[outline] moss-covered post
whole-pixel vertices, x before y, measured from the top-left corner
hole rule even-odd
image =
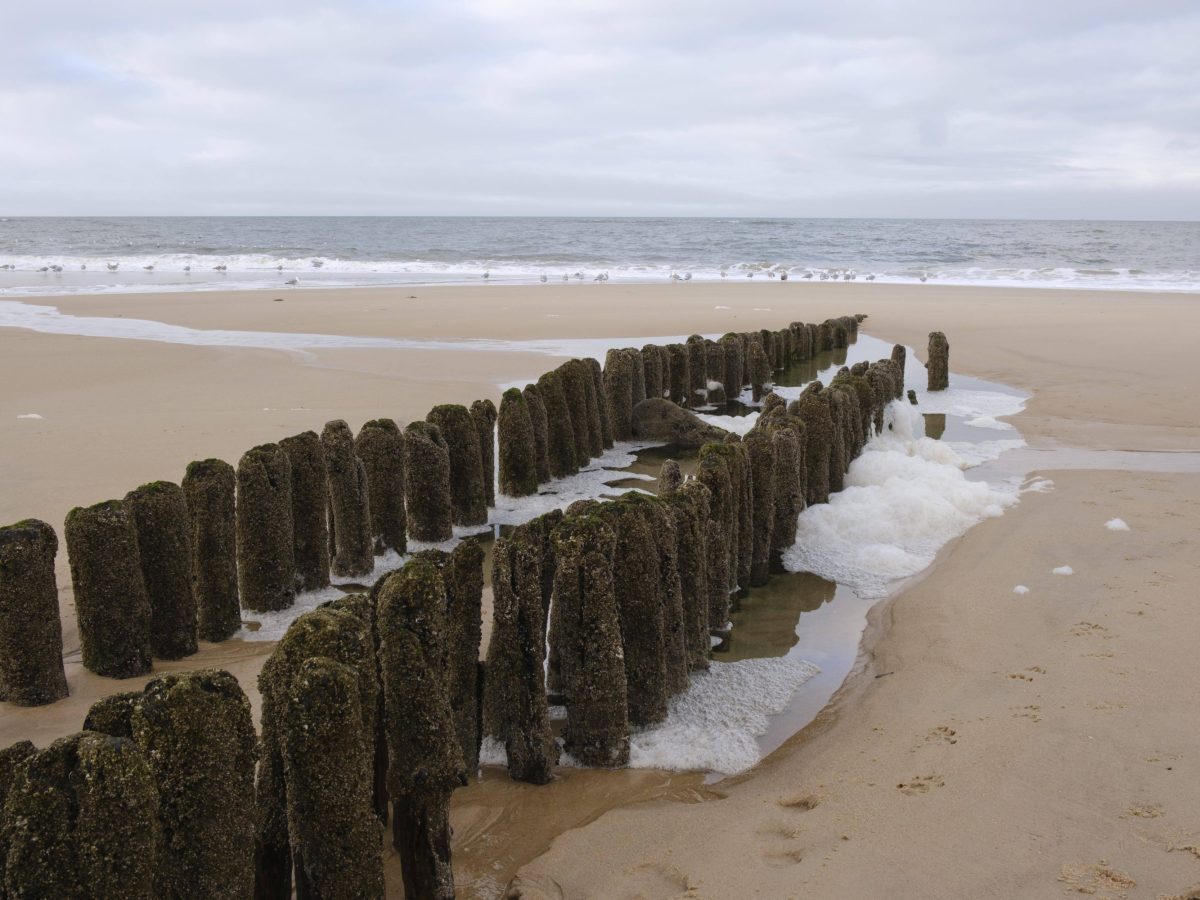
[[[806,505],[829,502],[829,472],[832,447],[832,419],[828,399],[824,394],[823,385],[818,381],[809,385],[802,393],[800,398],[788,406],[788,413],[797,417],[804,423],[806,440],[804,451],[806,463]]]
[[[722,337],[720,342],[724,352],[724,376],[721,380],[728,400],[736,400],[741,393],[744,382],[743,355],[743,350],[740,338],[734,334],[727,334]]]
[[[605,396],[615,441],[629,441],[632,437],[632,381],[632,368],[629,356],[625,351],[613,349],[607,352],[604,368]]]
[[[731,467],[731,473],[733,477],[734,503],[738,521],[737,537],[736,584],[739,598],[750,587],[754,544],[754,498],[750,457],[746,444],[731,435],[726,438],[727,445],[732,447],[734,454]],[[735,601],[735,610],[741,604]]]
[[[667,459],[662,465],[657,483],[657,494],[661,497],[669,496],[679,489],[683,482],[683,477],[678,462],[672,459]]]
[[[193,570],[193,589],[197,610],[197,631],[199,639],[215,642],[226,640],[241,627],[238,587],[236,539],[235,469],[219,458],[189,463],[182,484],[188,509]]]
[[[123,501],[114,500],[83,508],[75,508],[66,516],[65,533],[84,667],[105,677],[126,678],[146,674],[151,670],[151,610],[141,573],[136,530],[131,512]]]
[[[253,794],[256,740],[249,702],[234,676],[223,670],[212,669],[166,674],[151,681],[132,710],[132,736],[150,765],[159,794],[159,818],[166,840],[154,870],[156,896],[210,898],[250,895],[253,885],[254,814],[249,799]]]
[[[357,674],[352,668],[323,656],[305,660],[292,680],[283,739],[284,771],[288,804],[288,825],[299,897],[332,897],[383,898],[385,887],[378,822],[371,809],[372,786],[369,776],[370,747],[363,739]]]
[[[949,372],[948,367],[949,345],[945,334],[941,332],[932,332],[929,336],[928,353],[926,367],[928,371],[928,391],[935,391],[946,390],[949,386]]]
[[[95,701],[88,710],[83,723],[83,730],[100,732],[116,737],[133,738],[132,718],[134,710],[143,697],[143,690],[112,694]]]
[[[847,447],[846,435],[848,427],[849,411],[844,396],[841,391],[830,388],[824,392],[828,399],[832,426],[829,481],[830,493],[840,492],[844,485],[844,476],[849,463],[851,448]]]
[[[504,745],[510,775],[514,780],[543,785],[550,780],[558,757],[557,748],[550,728],[545,686],[544,649],[541,597],[540,549],[523,540],[512,540],[497,539],[493,552],[492,586],[493,592],[493,628],[487,654],[486,678],[484,685],[484,729],[486,734]]]
[[[760,429],[753,429],[744,439],[743,444],[748,451],[753,495],[752,512],[752,557],[749,586],[754,587],[764,586],[769,580],[771,539],[775,522],[775,494],[776,464],[774,444],[770,436]]]
[[[192,586],[192,562],[190,548],[190,529],[186,501],[182,488],[170,482],[159,481],[144,485],[128,493],[124,499],[132,515],[137,533],[138,552],[143,581],[151,607],[151,646],[153,657],[174,660],[193,654],[197,651],[196,609]]]
[[[680,406],[687,407],[691,405],[690,387],[692,379],[690,371],[690,350],[683,344],[676,343],[666,346],[670,356],[669,388],[671,400]]]
[[[597,508],[597,513],[609,520],[616,536],[616,545],[613,558],[613,579],[623,639],[629,721],[634,727],[656,724],[666,718],[668,695],[663,591],[661,581],[660,562],[655,529],[657,522],[642,501],[651,502],[649,497],[630,493]]]
[[[239,594],[243,608],[255,611],[275,611],[293,606],[295,592],[295,573],[290,468],[287,456],[277,444],[267,444],[253,448],[242,456],[238,464],[236,509]]]
[[[694,480],[685,483],[667,497],[667,504],[675,520],[677,568],[679,573],[684,641],[687,669],[691,671],[708,669],[710,655],[706,536],[711,494],[703,484]]]
[[[0,897],[10,897],[5,885],[5,875],[8,837],[6,833],[7,827],[4,815],[4,811],[8,795],[16,776],[16,769],[38,751],[29,740],[22,740],[0,750]]]
[[[419,421],[410,423],[405,430],[406,467],[405,472],[405,490],[407,505],[407,523],[409,536],[415,540],[425,542],[439,542],[448,540],[453,536],[452,517],[450,455],[441,431],[436,425]]]
[[[325,460],[333,545],[332,572],[340,577],[355,577],[371,574],[374,565],[367,479],[365,467],[356,454],[353,434],[345,420],[332,420],[325,425],[320,438]]]
[[[401,859],[406,896],[450,900],[455,896],[450,847],[448,804],[453,790],[468,781],[456,733],[446,685],[445,589],[436,565],[417,558],[387,579],[379,595],[378,622],[389,756],[388,789],[393,802],[393,843]]]
[[[373,551],[378,554],[391,550],[401,554],[407,552],[407,520],[405,506],[405,456],[403,434],[393,419],[383,418],[365,422],[355,439],[354,448],[365,469],[370,530],[373,537]]]
[[[785,571],[782,560],[783,553],[796,542],[797,516],[803,510],[805,500],[800,474],[801,466],[798,436],[793,428],[783,425],[771,430],[771,438],[775,453],[774,486],[774,510],[769,555],[769,572],[780,573]]]
[[[750,378],[752,389],[752,395],[754,402],[759,402],[764,394],[764,386],[770,383],[772,379],[771,365],[761,341],[751,341],[749,350]]]
[[[678,534],[675,512],[661,500],[638,493],[632,493],[633,502],[644,507],[653,526],[659,563],[659,579],[663,624],[663,651],[665,670],[665,688],[669,698],[685,690],[689,683],[688,673],[690,669],[685,624],[683,593],[683,580],[681,576],[678,552]]]
[[[514,497],[528,496],[537,493],[538,483],[537,460],[533,426],[525,396],[516,387],[504,391],[499,411],[499,488],[501,494]]]
[[[133,741],[92,732],[82,732],[55,741],[43,750],[27,754],[14,772],[5,805],[7,843],[3,887],[10,898],[60,898],[107,897],[147,900],[161,896],[153,885],[163,840],[156,815],[160,803],[151,770]]]
[[[620,767],[628,764],[630,730],[620,622],[613,582],[614,533],[608,523],[592,513],[566,517],[553,534],[557,565],[555,575],[555,610],[560,610],[562,618],[556,645],[568,712],[565,736],[567,751],[585,766]]]
[[[62,638],[54,564],[59,542],[52,527],[40,520],[25,520],[0,529],[0,699],[20,706],[36,706],[52,703],[67,696],[68,690],[62,658]]]
[[[613,444],[612,426],[607,405],[602,367],[599,360],[590,357],[583,360],[591,376],[592,386],[591,394],[596,402],[596,411],[595,415],[599,426],[601,438],[601,450],[611,448]]]
[[[550,474],[556,479],[576,474],[578,470],[575,453],[573,425],[561,377],[556,370],[541,376],[536,384],[546,409],[547,419],[547,451]]]
[[[298,591],[311,591],[327,587],[330,582],[330,553],[328,475],[324,449],[321,440],[316,433],[310,430],[281,440],[278,445],[288,459],[291,477],[291,500],[294,556],[296,571],[296,586]]]
[[[315,657],[327,657],[350,667],[358,674],[361,731],[364,742],[374,742],[379,687],[371,634],[361,617],[347,610],[326,606],[305,613],[295,620],[263,666],[258,681],[262,702],[261,734],[255,791],[254,896],[260,900],[288,900],[292,894],[292,855],[287,813],[288,802],[284,769],[284,733],[293,680],[305,660]]]
[[[715,449],[723,445],[711,444],[702,448],[696,476],[698,482],[710,491],[710,507],[708,520],[705,526],[706,576],[708,599],[708,622],[712,630],[722,630],[729,621],[731,584],[735,568],[732,564],[734,553],[737,517],[733,505],[732,483],[728,461],[723,453]]]
[[[522,392],[529,414],[532,429],[534,461],[538,485],[551,479],[548,449],[548,423],[546,409],[536,385],[527,385]]]
[[[663,382],[662,359],[658,351],[658,346],[648,344],[643,346],[640,352],[647,398],[661,398],[663,394]]]
[[[896,344],[892,347],[890,358],[898,367],[902,380],[906,367],[906,347],[902,344]]]
[[[473,526],[486,523],[488,514],[481,449],[477,430],[467,408],[459,404],[443,404],[434,407],[427,415],[426,420],[440,429],[449,453],[452,512],[454,525]]]
[[[701,335],[694,334],[688,337],[685,345],[688,352],[689,376],[690,395],[691,399],[689,406],[696,406],[703,405],[707,392],[707,351],[705,339]]]
[[[495,404],[489,399],[473,401],[470,411],[479,441],[486,507],[495,506],[496,470],[496,455],[495,432],[498,414]]]
[[[587,430],[587,445],[589,456],[593,458],[599,458],[605,450],[604,429],[600,414],[601,407],[607,405],[603,402],[602,383],[601,391],[597,391],[596,380],[593,374],[592,364],[598,365],[595,360],[577,360],[577,364],[583,377],[586,406]]]
[[[574,452],[574,465],[578,468],[584,468],[591,457],[591,435],[587,401],[587,386],[590,381],[590,373],[582,360],[574,359],[562,364],[557,370],[562,385],[570,419]]]
[[[872,410],[873,416],[873,426],[876,433],[882,433],[884,426],[884,418],[886,409],[894,394],[894,387],[890,371],[874,362],[867,370],[865,377],[872,390],[873,396]]]

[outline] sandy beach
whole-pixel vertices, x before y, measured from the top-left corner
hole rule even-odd
[[[1033,395],[1013,423],[1032,448],[1051,450],[1040,474],[1054,483],[948,545],[924,576],[872,610],[855,671],[816,720],[747,774],[706,786],[699,775],[640,771],[618,781],[576,771],[544,789],[513,784],[499,771],[455,796],[455,866],[463,896],[495,896],[514,877],[511,897],[1190,897],[1200,888],[1200,760],[1193,702],[1200,680],[1195,663],[1200,477],[1184,472],[1200,452],[1200,373],[1192,357],[1200,316],[1195,294],[771,282],[754,284],[473,286],[69,296],[26,300],[70,315],[149,320],[188,328],[446,341],[659,338],[781,326],[864,312],[866,334],[923,350],[930,330],[947,333],[953,371],[1004,383]],[[248,448],[344,417],[354,430],[369,418],[420,419],[434,403],[500,397],[500,385],[531,379],[560,361],[552,354],[482,347],[446,349],[351,348],[287,350],[122,340],[0,329],[0,523],[40,517],[60,530],[68,509],[114,497],[153,479],[179,480],[188,461],[215,455],[233,462]],[[70,697],[48,708],[24,710],[0,704],[0,746],[25,737],[40,745],[77,729],[94,699],[145,683],[98,678],[81,667],[65,550],[59,549],[58,572]],[[172,666],[229,668],[257,706],[256,674],[272,645],[226,641]],[[1123,453],[1072,456],[1069,449]],[[1118,517],[1129,531],[1104,527]]]

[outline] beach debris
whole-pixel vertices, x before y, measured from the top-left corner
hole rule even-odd
[[[537,483],[543,483],[551,479],[548,451],[548,422],[546,409],[536,385],[529,384],[521,392],[525,401],[531,425],[533,442],[533,457]],[[501,447],[504,440],[502,427],[501,432]],[[502,493],[507,493],[502,486]]]
[[[448,450],[453,524],[463,526],[474,526],[486,523],[488,517],[483,465],[479,437],[474,420],[466,407],[460,404],[442,404],[432,408],[425,419],[439,428]]]
[[[468,780],[451,711],[446,682],[447,635],[445,621],[446,591],[436,565],[417,557],[386,579],[380,592],[377,613],[380,638],[379,650],[386,714],[386,734],[389,758],[388,789],[393,805],[393,844],[401,859],[405,896],[449,900],[455,896],[451,859],[448,805],[453,790]]]
[[[324,445],[316,433],[310,430],[281,440],[279,446],[288,459],[291,479],[291,504],[293,528],[293,546],[297,591],[313,591],[330,585],[331,541],[329,530],[329,506],[328,471]]]
[[[197,634],[199,639],[215,642],[226,640],[241,627],[237,571],[236,540],[235,469],[226,462],[217,458],[191,462],[182,481],[189,517],[194,596],[197,610]]]
[[[373,813],[370,768],[374,741],[364,740],[358,673],[351,667],[326,657],[304,659],[292,680],[283,736],[283,766],[287,800],[287,821],[298,897],[383,897],[385,888],[378,823]]]
[[[667,443],[690,447],[698,447],[708,442],[722,440],[726,433],[719,427],[709,424],[690,411],[661,398],[643,400],[634,407],[631,418],[631,437],[641,440]]]
[[[243,608],[259,612],[282,610],[292,606],[295,598],[295,566],[291,492],[291,467],[287,456],[278,444],[264,444],[247,451],[238,462],[236,492],[237,560],[239,593]]]
[[[949,345],[944,332],[933,332],[929,334],[928,359],[926,366],[928,373],[928,391],[935,391],[946,390],[949,386],[949,370],[948,365]]]
[[[486,507],[495,507],[496,461],[496,450],[495,437],[498,414],[495,404],[490,399],[474,400],[470,409],[472,420],[475,426],[479,442],[483,474],[483,479]]]
[[[540,563],[541,549],[522,536],[511,539],[502,538],[496,541],[493,551],[492,585],[493,595],[493,628],[488,649],[484,687],[484,733],[504,746],[510,778],[539,785],[551,780],[559,754],[550,727],[545,685],[545,650]]]
[[[613,559],[616,537],[609,523],[590,510],[566,517],[552,534],[557,564],[554,579],[554,613],[556,620],[551,633],[552,661],[557,661],[568,712],[565,734],[565,750],[583,765],[612,768],[628,765],[630,726],[627,707],[626,674],[623,660],[622,637],[613,578]]]
[[[254,897],[260,900],[288,900],[292,895],[292,851],[284,752],[293,684],[305,661],[322,656],[349,667],[357,676],[360,736],[365,745],[374,746],[379,687],[371,630],[347,602],[349,597],[302,614],[291,625],[261,669],[257,683],[262,697],[261,732],[255,792]],[[370,779],[369,762],[366,755],[356,760],[343,760],[342,765],[362,765],[362,778]]]
[[[180,659],[197,652],[196,606],[193,590],[193,565],[191,556],[189,516],[184,492],[180,486],[166,481],[155,481],[127,493],[125,500],[132,516],[137,534],[138,553],[142,578],[151,608],[151,649],[154,657],[164,659]]]
[[[5,807],[5,819],[21,827],[7,828],[2,881],[7,897],[115,897],[146,898],[157,896],[154,885],[163,843],[158,819],[159,797],[149,764],[132,740],[90,732],[80,732],[55,741],[38,752],[22,746],[9,756],[25,755],[22,764],[14,767]]]
[[[132,513],[124,501],[110,500],[90,507],[71,509],[66,518],[65,533],[84,667],[105,677],[126,678],[148,673],[151,668],[151,609],[141,573],[136,530]]]
[[[366,421],[354,441],[355,454],[362,463],[366,476],[369,529],[372,536],[374,553],[381,554],[389,550],[402,554],[407,551],[407,526],[405,506],[405,460],[403,435],[393,419],[383,418]]]
[[[538,475],[534,429],[525,395],[516,388],[510,388],[502,395],[499,413],[499,489],[502,494],[514,497],[528,496],[538,492]]]
[[[404,433],[406,459],[405,476],[405,488],[408,534],[414,540],[437,543],[448,540],[452,537],[451,471],[449,450],[438,426],[430,422],[410,422]]]
[[[338,419],[326,423],[321,434],[320,441],[325,461],[329,510],[330,541],[333,574],[343,577],[356,577],[370,574],[374,568],[373,547],[366,468],[356,454],[353,435],[346,421]]]
[[[159,795],[158,818],[165,838],[154,868],[155,896],[210,898],[249,895],[253,887],[254,815],[249,799],[254,789],[256,737],[248,699],[234,676],[223,670],[209,669],[163,675],[149,682],[132,707],[132,737],[148,763]]]
[[[68,689],[62,657],[62,634],[54,563],[58,548],[58,539],[52,527],[45,522],[31,519],[0,528],[0,700],[20,706],[36,706],[52,703],[67,696]],[[0,885],[3,881],[3,870],[0,866]],[[0,798],[0,819],[4,807]]]

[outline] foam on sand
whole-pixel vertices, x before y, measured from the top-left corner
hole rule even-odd
[[[1074,575],[1074,571],[1072,567],[1068,565],[1064,565],[1055,568],[1052,570],[1052,574],[1066,576]]]
[[[1111,531],[1129,531],[1130,529],[1128,525],[1121,518],[1113,518],[1105,523],[1106,528]]]
[[[1023,595],[1027,594],[1031,591],[1027,586],[1023,585],[1018,585],[1013,588],[1013,594]]]
[[[688,689],[670,700],[667,720],[657,725],[633,731],[630,741],[630,767],[685,771],[709,771],[728,776],[744,771],[759,763],[763,754],[757,739],[767,732],[771,717],[784,709],[796,690],[820,671],[816,665],[797,659],[778,657],[712,663],[708,671],[692,673]],[[504,745],[493,739],[485,739],[479,756],[482,764],[502,766],[508,764]],[[564,752],[560,764],[574,766],[578,763]]]
[[[18,419],[37,420],[41,420],[44,418],[42,415],[35,413],[27,413],[25,414],[19,414],[15,417]]]
[[[891,428],[874,437],[848,470],[844,490],[831,496],[829,502],[808,508],[799,515],[796,543],[783,554],[788,571],[807,571],[848,586],[862,597],[884,597],[894,581],[917,574],[931,564],[941,547],[984,518],[998,516],[1018,499],[1016,485],[969,481],[963,473],[974,461],[965,461],[952,445],[921,436],[924,418],[907,403],[892,402],[886,412]]]

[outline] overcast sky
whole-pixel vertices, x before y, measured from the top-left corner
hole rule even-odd
[[[6,3],[0,71],[0,214],[548,214],[1200,218],[1200,2],[1196,0],[830,0],[821,3],[693,0],[480,0],[476,2],[260,2],[153,0]]]

